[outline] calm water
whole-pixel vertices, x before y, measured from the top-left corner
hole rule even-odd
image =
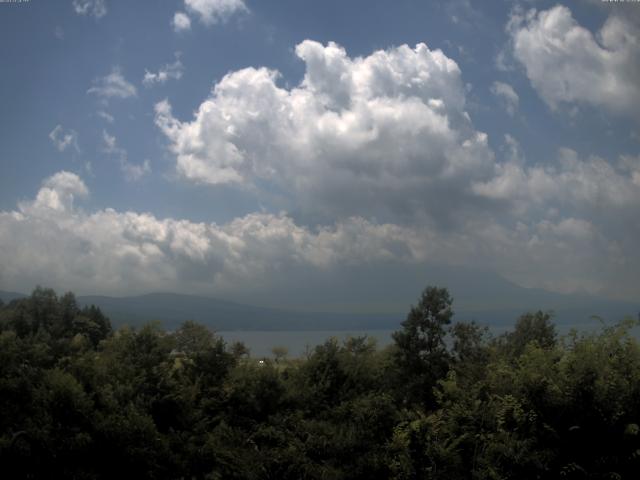
[[[290,357],[303,356],[307,348],[312,349],[317,345],[321,344],[331,337],[336,337],[341,341],[349,337],[366,336],[376,339],[378,348],[384,347],[392,342],[391,334],[394,330],[379,330],[359,331],[354,331],[227,331],[215,332],[224,338],[227,343],[231,343],[235,341],[242,341],[250,350],[252,357],[273,357],[271,349],[276,346],[282,346],[288,348]]]
[[[304,355],[307,349],[311,350],[316,346],[323,343],[332,336],[341,341],[349,337],[366,336],[376,339],[378,349],[392,343],[391,335],[394,330],[355,330],[353,331],[221,331],[216,333],[222,336],[228,344],[237,341],[242,341],[249,349],[252,357],[273,357],[272,348],[278,346],[286,347],[289,352],[289,357],[298,357]],[[600,326],[597,322],[588,322],[590,323],[567,325],[556,325],[556,330],[559,335],[566,335],[572,327],[582,332],[599,330]],[[500,335],[514,326],[494,326],[490,328],[490,333],[495,336]],[[633,332],[635,337],[640,337],[637,327]]]

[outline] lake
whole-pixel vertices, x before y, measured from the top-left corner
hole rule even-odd
[[[376,339],[377,347],[381,348],[392,343],[391,333],[396,330],[354,330],[350,331],[338,330],[326,330],[324,331],[222,331],[216,332],[229,344],[236,341],[241,341],[249,348],[251,357],[273,357],[272,348],[278,346],[286,347],[289,351],[288,357],[296,357],[303,356],[307,350],[323,343],[332,336],[341,341],[349,337],[366,336]],[[566,335],[573,327],[581,332],[592,332],[598,330],[601,326],[596,320],[579,324],[556,325],[556,331],[559,336]],[[513,325],[489,326],[490,333],[494,336],[500,335],[508,330],[512,330]],[[638,336],[638,328],[633,331],[634,336]]]
[[[331,337],[336,337],[341,341],[349,337],[367,336],[375,339],[379,349],[392,342],[391,335],[394,330],[342,331],[329,331],[224,331],[216,332],[229,344],[236,341],[241,341],[249,348],[251,357],[273,357],[271,349],[276,346],[282,346],[288,348],[290,357],[298,357],[304,355],[307,348],[312,349],[317,345],[321,344]]]

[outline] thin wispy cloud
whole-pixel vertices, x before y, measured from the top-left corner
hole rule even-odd
[[[495,80],[491,86],[491,93],[496,96],[510,116],[515,115],[519,105],[519,97],[511,85]]]
[[[145,159],[142,164],[136,164],[129,161],[128,156],[128,152],[123,148],[118,145],[116,137],[103,130],[102,139],[103,137],[103,151],[118,161],[122,173],[127,181],[134,182],[151,173],[151,167],[149,159]]]
[[[142,164],[137,164],[131,163],[127,161],[121,163],[121,169],[124,175],[126,180],[133,182],[137,181],[147,175],[151,173],[151,165],[149,160],[145,159]]]
[[[101,18],[107,14],[107,8],[105,0],[73,0],[72,4],[75,12],[79,15],[85,15],[92,16],[96,18]]]
[[[115,120],[114,116],[105,111],[101,110],[99,110],[96,114],[96,115],[104,120],[109,123],[113,123]]]
[[[184,71],[184,67],[180,59],[180,53],[175,53],[176,61],[170,64],[166,64],[156,72],[151,72],[145,69],[145,74],[142,81],[146,88],[158,84],[165,84],[169,79],[178,80],[182,78]]]
[[[123,150],[118,148],[117,145],[116,137],[110,134],[105,130],[103,130],[102,134],[104,145],[104,152],[111,154],[126,155],[126,152]]]
[[[63,152],[70,148],[74,149],[78,153],[80,150],[78,144],[78,133],[74,130],[65,130],[59,123],[49,134],[49,138],[55,147],[58,151]]]
[[[109,75],[95,79],[92,87],[88,89],[87,93],[95,95],[105,100],[116,98],[124,99],[137,96],[137,91],[136,87],[125,79],[120,68],[114,67]]]

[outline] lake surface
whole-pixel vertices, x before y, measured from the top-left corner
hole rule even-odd
[[[278,346],[287,348],[289,352],[288,357],[295,357],[303,356],[307,350],[311,351],[314,347],[323,343],[329,338],[336,337],[340,342],[349,337],[357,337],[366,336],[376,339],[378,349],[382,348],[392,343],[391,334],[396,330],[359,330],[345,331],[327,330],[325,331],[220,331],[215,334],[222,336],[228,344],[237,341],[243,342],[250,350],[251,357],[273,357],[272,348]],[[595,320],[586,323],[566,325],[556,325],[556,331],[559,336],[566,335],[573,327],[581,332],[592,332],[601,329],[601,324]],[[513,329],[513,325],[507,326],[489,326],[490,335],[496,336]],[[639,328],[632,330],[634,336],[639,337]]]
[[[361,331],[355,330],[353,331],[224,331],[216,332],[229,344],[236,341],[241,341],[249,348],[251,357],[273,357],[271,349],[277,346],[282,346],[288,348],[290,357],[298,357],[304,355],[307,349],[311,350],[316,346],[322,344],[331,337],[335,337],[342,341],[349,337],[356,337],[367,336],[375,339],[379,349],[392,342],[391,335],[394,330],[375,330]]]

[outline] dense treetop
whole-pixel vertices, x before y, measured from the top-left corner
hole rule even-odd
[[[51,290],[37,288],[30,297],[0,305],[0,458],[6,478],[20,478],[323,479],[426,479],[636,479],[640,468],[640,346],[630,332],[638,323],[630,318],[591,334],[574,333],[558,339],[549,313],[534,312],[521,315],[512,331],[492,339],[485,328],[473,323],[453,323],[453,302],[446,289],[428,287],[394,336],[394,344],[380,351],[369,338],[330,339],[299,360],[288,358],[286,349],[274,348],[274,358],[259,363],[242,344],[229,345],[204,326],[188,321],[171,333],[151,324],[138,329],[124,327],[114,332],[104,314],[95,307],[79,308],[71,292],[59,297]]]

